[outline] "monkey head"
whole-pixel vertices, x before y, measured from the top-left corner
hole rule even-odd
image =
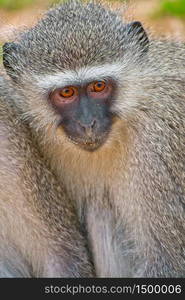
[[[15,86],[24,95],[17,104],[22,113],[22,117],[29,122],[30,126],[37,129],[61,128],[70,142],[88,151],[92,151],[103,145],[107,139],[115,119],[114,105],[119,98],[121,85],[125,75],[129,74],[131,64],[139,64],[148,49],[148,37],[140,22],[133,22],[126,25],[115,13],[105,10],[102,6],[90,3],[84,5],[78,1],[69,1],[49,11],[46,15],[36,26],[21,34],[19,40],[13,43],[6,43],[3,48],[3,63]]]
[[[83,85],[71,85],[56,89],[49,94],[49,99],[56,111],[61,117],[59,124],[64,130],[68,137],[75,143],[88,150],[94,150],[102,144],[106,138],[110,129],[112,121],[111,113],[110,109],[111,103],[115,89],[114,82],[110,80],[98,80],[100,81],[95,81],[83,83]]]

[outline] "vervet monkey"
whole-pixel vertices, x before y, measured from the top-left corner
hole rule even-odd
[[[10,80],[7,86],[4,81],[1,88],[1,133],[3,141],[1,153],[1,180],[3,195],[1,202],[1,256],[13,257],[3,249],[11,247],[21,254],[15,269],[24,263],[23,258],[33,265],[43,265],[40,255],[49,248],[47,243],[61,245],[57,251],[56,258],[63,254],[63,248],[68,250],[68,238],[75,245],[82,240],[78,227],[73,224],[70,209],[65,208],[68,204],[68,196],[75,206],[81,226],[87,233],[86,240],[91,253],[97,277],[182,277],[185,273],[185,83],[185,61],[184,48],[181,44],[151,41],[140,22],[125,22],[115,13],[96,3],[82,3],[78,1],[68,1],[48,11],[44,18],[39,21],[37,25],[21,34],[15,42],[6,43],[3,48],[3,63]],[[83,266],[84,260],[75,263],[74,255],[71,268]],[[81,243],[77,250],[86,253]],[[70,269],[70,255],[66,262]],[[6,154],[6,149],[10,149],[10,154]],[[84,261],[88,265],[87,254]],[[66,223],[63,229],[64,219]]]

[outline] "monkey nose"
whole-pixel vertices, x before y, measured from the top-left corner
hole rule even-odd
[[[96,129],[97,122],[94,118],[90,123],[84,123],[83,121],[83,124],[80,120],[78,123],[80,127],[80,129],[82,132],[84,134],[89,137],[93,137],[92,136],[94,133],[95,127]]]

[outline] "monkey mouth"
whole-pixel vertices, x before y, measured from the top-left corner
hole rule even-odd
[[[84,149],[85,150],[90,151],[94,151],[101,147],[104,144],[107,137],[107,133],[102,136],[91,138],[85,138],[70,136],[68,136],[69,140],[74,144],[79,146],[79,147]]]

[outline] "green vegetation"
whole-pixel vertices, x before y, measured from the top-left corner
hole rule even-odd
[[[3,8],[9,10],[11,10],[20,9],[35,3],[39,2],[41,0],[0,0],[0,9]],[[45,2],[44,1],[50,5],[60,2],[62,2],[62,0],[44,0],[41,2]],[[110,2],[124,2],[128,0],[126,0],[107,0]],[[87,0],[82,0],[85,1]]]
[[[20,9],[26,6],[27,5],[34,3],[37,0],[0,0],[0,8],[8,9],[11,10]]]
[[[156,15],[161,16],[169,15],[170,16],[174,16],[182,18],[185,18],[185,0],[161,0],[160,7]],[[10,10],[20,9],[30,5],[38,2],[40,0],[0,0],[0,9],[2,8]],[[51,4],[56,3],[61,1],[63,0],[45,0],[45,2],[51,5]],[[125,2],[128,0],[107,0],[110,2],[112,1],[117,2]]]
[[[20,9],[33,4],[36,3],[37,5],[39,1],[41,4],[45,2],[49,6],[56,3],[63,1],[61,0],[0,0],[0,9],[15,10]]]
[[[175,17],[185,18],[185,0],[162,0],[160,6],[160,10],[159,14],[162,15],[177,16]]]
[[[0,66],[1,68],[2,60],[2,52],[3,54],[2,44],[0,42]]]

